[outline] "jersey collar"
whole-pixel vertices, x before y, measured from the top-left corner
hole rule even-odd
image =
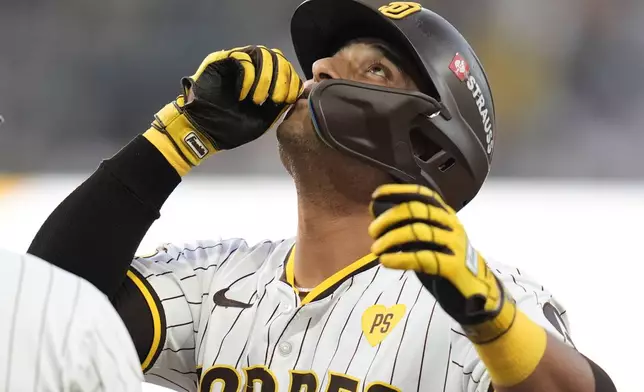
[[[338,271],[318,285],[301,300],[302,305],[324,298],[333,293],[335,289],[348,279],[379,264],[376,255],[370,253],[364,256]],[[295,285],[294,272],[294,264],[295,246],[294,244],[288,253],[285,268],[285,275],[286,281],[292,288],[298,297],[300,294]]]

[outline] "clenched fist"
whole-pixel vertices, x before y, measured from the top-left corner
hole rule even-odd
[[[447,205],[437,193],[423,186],[411,184],[391,184],[379,187],[372,196],[371,211],[375,218],[369,227],[369,234],[375,239],[371,251],[379,257],[381,264],[391,269],[414,270],[422,283],[436,298],[443,309],[456,321],[462,325],[470,340],[476,343],[482,343],[496,339],[510,327],[516,314],[516,305],[479,253],[471,244],[454,210]]]
[[[263,46],[247,46],[228,50],[214,52],[207,56],[193,75],[182,79],[183,94],[156,114],[151,129],[143,135],[156,146],[182,176],[216,151],[233,149],[256,139],[269,129],[287,108],[296,101],[302,91],[303,83],[293,66],[284,56],[280,50],[267,48]]]

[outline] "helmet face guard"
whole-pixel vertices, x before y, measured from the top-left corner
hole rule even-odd
[[[410,129],[421,126],[434,117],[447,114],[438,101],[421,93],[388,88],[345,80],[324,80],[314,87],[309,96],[310,111],[316,133],[327,145],[365,161],[386,171],[403,182],[413,182],[419,180],[413,173],[419,171],[411,153]]]
[[[453,192],[462,192],[463,185],[451,184],[450,190],[441,185],[448,173],[461,172],[462,178],[473,177],[466,158],[460,152],[469,148],[467,144],[472,138],[459,138],[463,132],[449,132],[454,128],[445,124],[457,122],[440,102],[420,92],[389,88],[345,80],[324,80],[313,88],[308,98],[312,121],[318,137],[332,148],[357,158],[388,173],[401,182],[422,184],[428,186],[441,194],[449,204],[458,205],[460,201],[453,198]],[[419,146],[433,145],[432,150],[418,151]],[[487,167],[486,162],[478,162],[479,167]]]

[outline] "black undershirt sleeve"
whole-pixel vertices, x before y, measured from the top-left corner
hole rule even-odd
[[[160,216],[160,208],[182,179],[158,150],[142,136],[138,136],[111,159],[104,160],[93,174],[67,197],[53,212],[44,223],[31,243],[28,252],[89,281],[109,297],[113,299],[121,287],[138,246],[154,221]]]
[[[160,302],[150,286],[148,292],[157,306],[160,325],[156,325],[148,301],[131,279],[127,279],[127,272],[140,243],[152,224],[159,216],[162,205],[180,182],[181,178],[158,150],[142,136],[138,136],[113,157],[102,162],[96,171],[61,203],[46,220],[31,243],[28,252],[89,281],[108,296],[123,320],[131,336],[145,371],[154,363],[162,348],[154,344],[155,329],[159,329],[160,336],[158,343],[162,345],[165,340],[165,316],[161,310]]]
[[[591,367],[595,381],[595,392],[617,392],[617,389],[609,375],[598,365],[589,358],[584,356],[587,361]]]

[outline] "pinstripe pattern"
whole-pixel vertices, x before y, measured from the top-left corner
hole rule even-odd
[[[79,278],[30,255],[18,255],[0,250],[0,260],[3,266],[3,281],[0,285],[0,312],[8,316],[0,324],[0,389],[4,391],[42,391],[65,390],[108,391],[140,391],[143,378],[133,344],[122,321],[105,296],[93,286]]]
[[[240,238],[216,243],[205,242],[181,246],[167,245],[153,257],[136,259],[133,265],[150,283],[161,300],[168,324],[161,354],[147,376],[147,381],[179,390],[210,390],[210,383],[195,387],[202,379],[211,381],[214,374],[224,374],[227,387],[238,384],[238,390],[261,381],[264,389],[276,383],[281,391],[297,390],[302,385],[322,391],[343,385],[358,385],[356,391],[369,391],[376,383],[380,391],[487,392],[489,379],[473,348],[458,325],[449,318],[412,272],[389,270],[375,263],[328,285],[334,289],[303,306],[291,287],[283,279],[286,259],[294,241],[265,242],[250,246]],[[529,316],[551,330],[544,318],[541,305],[553,301],[550,294],[519,271],[495,264],[495,270]],[[400,316],[386,328],[381,339],[375,340],[373,332],[385,327],[376,321],[377,313],[395,312]],[[225,289],[225,300],[253,305],[247,308],[215,303],[216,293]],[[247,374],[253,374],[256,379],[246,380]]]

